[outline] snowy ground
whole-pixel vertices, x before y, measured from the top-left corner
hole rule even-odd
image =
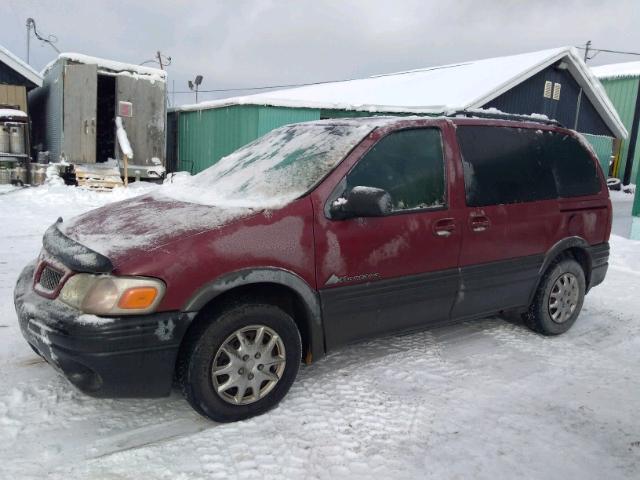
[[[613,236],[611,265],[606,283],[589,293],[582,316],[570,332],[560,338],[543,338],[518,325],[494,318],[427,332],[382,339],[343,349],[314,365],[302,368],[293,389],[277,409],[261,417],[234,424],[218,425],[196,416],[178,394],[159,400],[96,400],[81,394],[30,351],[20,334],[12,302],[12,288],[21,267],[38,253],[42,233],[59,215],[66,217],[143,191],[146,187],[102,194],[57,186],[0,192],[0,351],[0,479],[54,478],[143,479],[250,478],[497,478],[592,479],[640,478],[640,244],[619,236]],[[614,233],[627,236],[632,196],[616,195]]]

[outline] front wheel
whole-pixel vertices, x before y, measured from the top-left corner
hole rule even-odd
[[[556,335],[566,332],[575,322],[581,310],[583,304],[586,288],[585,274],[580,264],[571,258],[564,258],[556,263],[546,272],[541,281],[533,301],[528,311],[525,315],[525,320],[531,329],[544,335]]]
[[[178,366],[178,381],[187,400],[198,412],[216,421],[227,422],[239,420],[263,413],[278,404],[288,391],[296,377],[301,359],[301,343],[299,331],[292,317],[276,306],[265,304],[244,304],[225,309],[213,318],[196,333],[188,338]]]

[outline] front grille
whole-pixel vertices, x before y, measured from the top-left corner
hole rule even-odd
[[[52,292],[56,290],[60,283],[64,275],[63,273],[56,270],[47,265],[42,269],[38,283],[44,290]]]

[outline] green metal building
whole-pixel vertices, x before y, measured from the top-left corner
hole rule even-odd
[[[601,160],[613,158],[610,175],[624,180],[625,172],[629,164],[627,175],[629,180],[633,182],[637,178],[640,161],[640,145],[634,148],[634,144],[638,145],[639,133],[636,127],[635,138],[632,139],[634,118],[637,123],[640,115],[638,111],[640,86],[640,62],[627,62],[623,63],[600,66],[592,69],[595,76],[599,78],[625,127],[629,133],[629,137],[617,145],[611,138],[603,137],[589,137]]]
[[[640,239],[640,194],[636,188],[640,183],[640,62],[626,62],[592,68],[594,73],[599,78],[625,126],[630,135],[618,145],[614,144],[610,145],[614,158],[611,174],[626,182],[635,182],[636,186],[635,198],[632,213],[633,217],[631,238]],[[606,146],[594,144],[600,154],[606,151]]]

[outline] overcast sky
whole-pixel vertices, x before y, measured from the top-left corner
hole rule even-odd
[[[152,58],[158,49],[173,58],[169,71],[169,90],[187,91],[187,80],[199,73],[204,76],[203,89],[235,88],[353,78],[388,72],[524,52],[566,45],[582,45],[590,39],[597,48],[640,51],[640,0],[441,1],[413,0],[308,1],[300,0],[280,1],[216,0],[189,2],[177,0],[129,1],[111,0],[0,0],[0,44],[22,58],[26,57],[26,18],[33,17],[41,34],[54,34],[62,51],[78,52],[137,64]],[[56,55],[51,48],[34,39],[31,43],[31,64],[39,70]],[[588,63],[593,65],[640,60],[636,57],[601,53]],[[243,92],[201,94],[201,100],[236,95]],[[193,94],[176,94],[176,104],[193,102]]]

